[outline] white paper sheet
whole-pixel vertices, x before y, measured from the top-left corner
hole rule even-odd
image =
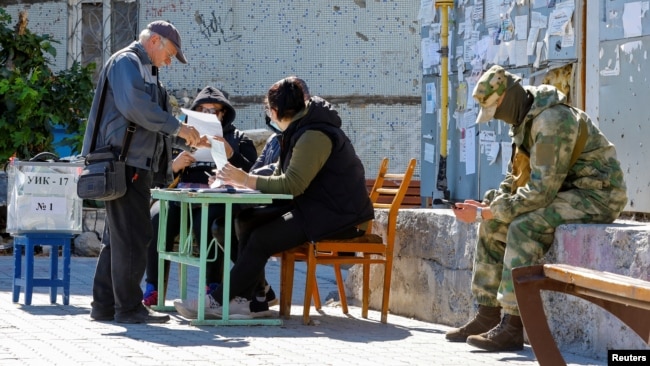
[[[515,26],[516,40],[525,40],[527,36],[528,22],[528,15],[519,15],[515,17]]]
[[[512,146],[511,142],[501,142],[501,156],[502,167],[501,171],[504,176],[507,172],[509,163],[511,159],[512,153]]]
[[[433,23],[435,14],[434,7],[434,0],[421,0],[421,3],[418,15],[418,20],[423,24],[428,24]]]
[[[552,11],[549,17],[548,30],[550,35],[562,36],[565,34],[567,25],[571,20],[574,11],[575,5],[572,1],[567,1],[563,3],[557,4],[555,10]]]
[[[465,153],[466,157],[465,160],[466,174],[468,175],[476,173],[476,149],[475,130],[474,126],[466,129],[465,134]]]
[[[217,171],[223,168],[228,162],[224,144],[223,142],[215,140],[211,140],[211,149],[198,149],[201,150],[208,150],[210,155],[212,159],[215,163]],[[216,178],[209,188],[216,188],[222,186],[222,181]]]
[[[180,109],[187,117],[187,123],[197,129],[201,135],[216,136],[223,136],[222,126],[220,122],[215,114],[204,113],[198,112],[183,108]]]
[[[424,146],[425,146],[424,157],[425,161],[426,161],[433,164],[435,161],[435,145],[429,143],[425,143]]]
[[[216,165],[216,169],[219,170],[225,166],[228,161],[225,149],[224,143],[220,141],[215,140],[211,140],[211,149],[209,150],[212,158]]]
[[[489,165],[493,165],[496,161],[499,154],[500,144],[497,142],[488,142],[490,143],[485,143],[485,146],[486,154],[488,158]]]
[[[183,108],[180,109],[187,117],[187,123],[197,129],[200,135],[206,135],[210,137],[215,136],[223,137],[223,133],[221,123],[215,114],[202,113]],[[213,148],[199,148],[192,154],[197,161],[207,162],[214,161],[217,165],[217,169],[223,166],[227,160],[225,152],[225,148],[222,142],[214,140],[210,140]],[[218,148],[217,155],[212,151]],[[218,161],[215,156],[219,158]]]
[[[425,113],[429,114],[433,114],[436,108],[436,88],[434,83],[427,83],[426,86],[426,111]]]
[[[626,3],[624,5],[624,11],[622,16],[622,20],[624,31],[624,38],[637,37],[642,35],[642,17],[643,15],[642,4],[641,0],[636,2]],[[647,1],[646,4],[647,7]]]

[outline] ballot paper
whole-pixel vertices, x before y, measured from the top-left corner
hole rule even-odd
[[[228,162],[224,144],[223,142],[215,140],[211,140],[212,145],[210,151],[211,156],[216,165],[216,171],[222,169],[226,164]],[[221,180],[217,179],[210,185],[210,188],[215,188],[221,186],[222,184]]]
[[[206,135],[210,137],[217,136],[222,137],[223,133],[221,123],[215,114],[203,113],[181,108],[181,110],[187,117],[187,123],[197,129],[200,135]],[[198,148],[193,154],[193,155],[197,161],[212,161],[217,165],[217,169],[221,168],[227,163],[227,159],[225,149],[223,142],[211,139],[211,148]]]

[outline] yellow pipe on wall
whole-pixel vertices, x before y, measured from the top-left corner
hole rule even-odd
[[[449,8],[453,7],[453,0],[437,0],[435,3],[436,8],[441,8],[441,47],[440,51],[441,55],[441,84],[440,88],[441,96],[441,118],[440,122],[441,126],[440,135],[440,158],[437,185],[437,189],[443,191],[446,199],[449,194],[447,185],[446,170],[446,158],[448,154],[447,147],[448,123],[448,99],[449,91],[448,87],[449,83],[448,79],[449,73],[448,67],[449,63],[448,59],[449,55],[448,37],[449,35]]]
[[[449,64],[448,60],[449,54],[448,38],[449,34],[449,8],[453,6],[453,1],[435,1],[436,7],[441,8],[441,89],[441,117],[440,150],[441,156],[447,157],[448,112],[448,97],[449,93],[448,86],[448,80],[449,72],[448,68]]]

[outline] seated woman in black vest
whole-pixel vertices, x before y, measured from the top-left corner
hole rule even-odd
[[[265,193],[280,193],[293,195],[295,199],[261,207],[248,208],[237,216],[236,228],[240,249],[238,260],[231,270],[229,299],[223,299],[223,288],[219,286],[203,299],[179,300],[174,301],[175,309],[185,318],[196,318],[198,301],[205,301],[205,318],[221,318],[223,301],[229,301],[230,318],[249,318],[269,315],[268,306],[263,294],[265,264],[272,255],[298,246],[308,241],[314,241],[326,238],[350,238],[363,235],[366,222],[374,218],[374,210],[366,189],[364,168],[349,139],[341,129],[341,120],[337,112],[328,102],[317,96],[312,97],[305,101],[302,84],[297,77],[288,77],[273,84],[267,93],[266,104],[267,113],[282,131],[279,167],[272,176],[260,176],[248,173],[229,164],[218,172],[217,177],[227,184],[255,189]]]

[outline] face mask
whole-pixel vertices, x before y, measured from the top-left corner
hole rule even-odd
[[[268,127],[276,133],[282,133],[282,131],[279,127],[276,122],[272,121],[270,117],[268,115],[266,116],[265,117],[265,122]]]
[[[276,122],[271,120],[269,123],[270,126],[275,130],[280,131],[284,131],[279,127],[281,126],[278,126]]]

